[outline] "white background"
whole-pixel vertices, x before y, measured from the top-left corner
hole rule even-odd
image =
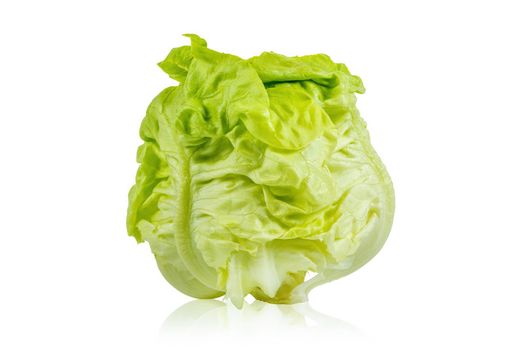
[[[518,1],[192,1],[1,1],[0,10],[0,349],[92,349],[217,348],[237,349],[293,346],[298,349],[337,345],[336,349],[523,349],[524,315],[524,229],[523,142],[524,92],[523,12]],[[388,168],[396,188],[397,209],[393,230],[382,252],[364,268],[345,278],[312,291],[309,305],[279,308],[258,303],[239,311],[220,303],[193,302],[172,288],[159,274],[149,249],[126,236],[125,223],[128,190],[134,179],[139,125],[149,101],[163,88],[174,83],[155,65],[174,47],[188,43],[180,34],[190,32],[205,37],[211,48],[247,57],[269,50],[291,55],[325,52],[362,78],[368,90],[357,102],[363,117],[367,120],[373,143]]]

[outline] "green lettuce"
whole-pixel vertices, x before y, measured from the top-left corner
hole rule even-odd
[[[364,93],[364,87],[360,78],[351,74],[345,65],[335,63],[324,53],[291,58],[269,51],[248,60],[209,49],[205,40],[195,35],[185,35],[191,39],[191,45],[174,48],[159,66],[180,84],[164,89],[151,103],[141,125],[140,135],[144,142],[138,149],[137,159],[140,164],[136,177],[136,184],[130,189],[127,222],[128,233],[139,242],[147,241],[166,280],[183,293],[198,298],[214,298],[225,294],[237,307],[241,307],[245,296],[250,293],[257,299],[274,303],[294,303],[306,301],[308,293],[312,288],[351,273],[366,263],[382,248],[391,228],[394,210],[394,194],[392,184],[384,166],[371,146],[366,126],[357,109],[355,93]],[[315,276],[307,280],[307,272]]]

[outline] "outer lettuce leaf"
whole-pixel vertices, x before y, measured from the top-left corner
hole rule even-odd
[[[140,135],[145,142],[139,149],[137,159],[140,164],[134,185],[130,192],[127,222],[128,232],[140,242],[148,241],[162,274],[172,285],[184,293],[199,298],[213,298],[224,294],[241,308],[244,296],[251,293],[258,299],[276,303],[304,302],[312,288],[351,273],[369,261],[382,248],[391,228],[394,209],[394,195],[391,181],[381,161],[371,146],[365,123],[357,112],[355,93],[364,93],[362,82],[343,65],[335,63],[326,55],[288,57],[268,52],[248,60],[208,49],[206,41],[195,35],[188,35],[192,45],[173,49],[159,66],[181,85],[163,90],[151,103],[141,126]],[[307,271],[318,273],[311,280],[304,281]]]

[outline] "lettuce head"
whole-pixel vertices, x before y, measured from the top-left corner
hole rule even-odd
[[[224,295],[240,308],[245,296],[250,293],[257,299],[274,303],[303,303],[312,288],[349,274],[368,262],[382,248],[391,228],[394,210],[394,193],[389,175],[370,143],[366,125],[356,108],[356,93],[364,93],[364,87],[360,78],[351,74],[345,65],[334,62],[325,54],[290,57],[271,52],[247,59],[209,49],[205,40],[195,35],[185,35],[191,39],[191,45],[174,48],[158,66],[180,84],[164,89],[151,103],[140,127],[140,136],[144,142],[138,149],[137,159],[140,164],[134,186],[130,189],[127,222],[128,233],[139,242],[148,241],[162,275],[169,283],[183,293],[198,298],[213,298]]]

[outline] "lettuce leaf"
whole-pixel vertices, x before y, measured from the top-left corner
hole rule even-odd
[[[303,302],[312,288],[351,273],[366,263],[382,248],[391,228],[394,210],[394,194],[392,184],[384,166],[371,145],[365,123],[356,108],[356,94],[365,92],[361,79],[351,74],[345,65],[335,63],[325,54],[289,58],[269,51],[247,60],[208,49],[206,40],[190,33],[191,45],[173,49],[159,66],[180,85],[165,88],[150,104],[140,129],[140,135],[144,142],[138,150],[137,160],[140,164],[134,186],[130,189],[127,222],[128,233],[139,242],[148,241],[161,272],[168,282],[183,293],[198,298],[214,298],[225,294],[237,307],[242,307],[244,296],[251,294],[258,299],[274,303],[290,303]],[[306,280],[306,272],[317,273],[313,278]]]

